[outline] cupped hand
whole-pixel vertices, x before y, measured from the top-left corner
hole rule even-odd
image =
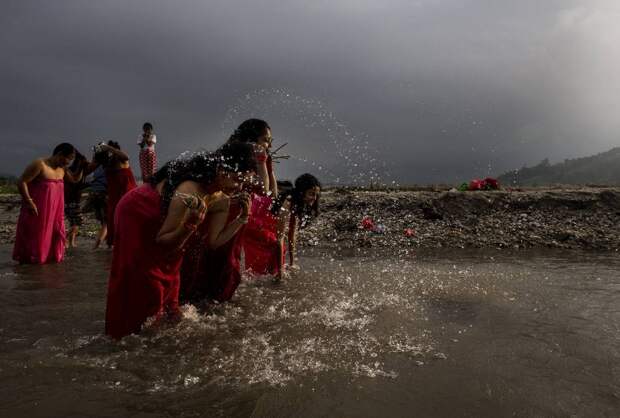
[[[237,199],[241,209],[241,216],[244,217],[249,216],[249,215],[251,208],[251,197],[249,193],[245,192],[241,192],[238,196]]]
[[[207,210],[207,205],[203,198],[195,197],[196,203],[189,208],[189,213],[187,217],[187,222],[192,224],[197,225],[201,224],[204,220],[206,216]]]

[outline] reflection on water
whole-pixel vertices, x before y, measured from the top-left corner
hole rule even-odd
[[[214,416],[454,416],[617,416],[620,410],[620,262],[615,254],[561,253],[406,253],[384,257],[352,254],[321,257],[309,253],[303,259],[304,271],[288,282],[277,285],[266,279],[244,281],[232,303],[205,307],[184,306],[184,318],[176,327],[164,326],[115,343],[102,336],[109,253],[79,249],[58,266],[16,266],[7,262],[0,265],[0,378],[3,403],[0,407],[1,416]],[[9,260],[10,248],[2,247],[1,260]]]

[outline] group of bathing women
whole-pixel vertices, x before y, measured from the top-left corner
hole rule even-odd
[[[284,264],[284,237],[288,236],[288,254],[290,267],[295,268],[296,230],[310,218],[318,214],[320,183],[313,175],[305,174],[296,179],[294,186],[278,188],[269,151],[271,147],[271,130],[266,121],[251,119],[241,124],[226,143],[214,152],[200,152],[187,157],[180,157],[166,164],[146,183],[127,192],[120,200],[115,210],[113,255],[108,287],[105,332],[115,339],[140,331],[147,319],[154,316],[158,320],[178,317],[179,303],[207,300],[226,301],[232,297],[241,279],[240,252],[245,253],[245,268],[259,274],[271,274],[278,278],[288,274]],[[24,237],[22,217],[37,217],[37,207],[46,200],[40,191],[46,188],[62,187],[63,178],[71,180],[72,173],[65,170],[75,152],[64,144],[61,150],[56,149],[53,156],[39,161],[41,169],[36,176],[23,174],[19,188],[25,201],[19,219],[14,257],[24,239],[39,239],[32,235]]]

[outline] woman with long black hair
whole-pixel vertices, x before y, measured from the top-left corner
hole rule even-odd
[[[184,248],[189,238],[196,234],[217,195],[223,190],[240,190],[246,178],[255,168],[254,150],[251,145],[237,143],[225,145],[213,153],[200,153],[188,159],[177,159],[167,164],[152,177],[150,182],[127,193],[117,205],[115,231],[116,237],[108,289],[106,320],[106,333],[117,340],[126,335],[139,332],[148,317],[175,316],[178,312],[180,271]]]

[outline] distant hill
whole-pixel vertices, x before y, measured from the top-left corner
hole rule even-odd
[[[548,159],[544,159],[537,166],[523,168],[502,174],[498,178],[503,185],[527,185],[531,186],[555,184],[588,184],[611,185],[620,185],[620,146],[603,153],[588,157],[573,159],[568,159],[561,163],[551,165]]]

